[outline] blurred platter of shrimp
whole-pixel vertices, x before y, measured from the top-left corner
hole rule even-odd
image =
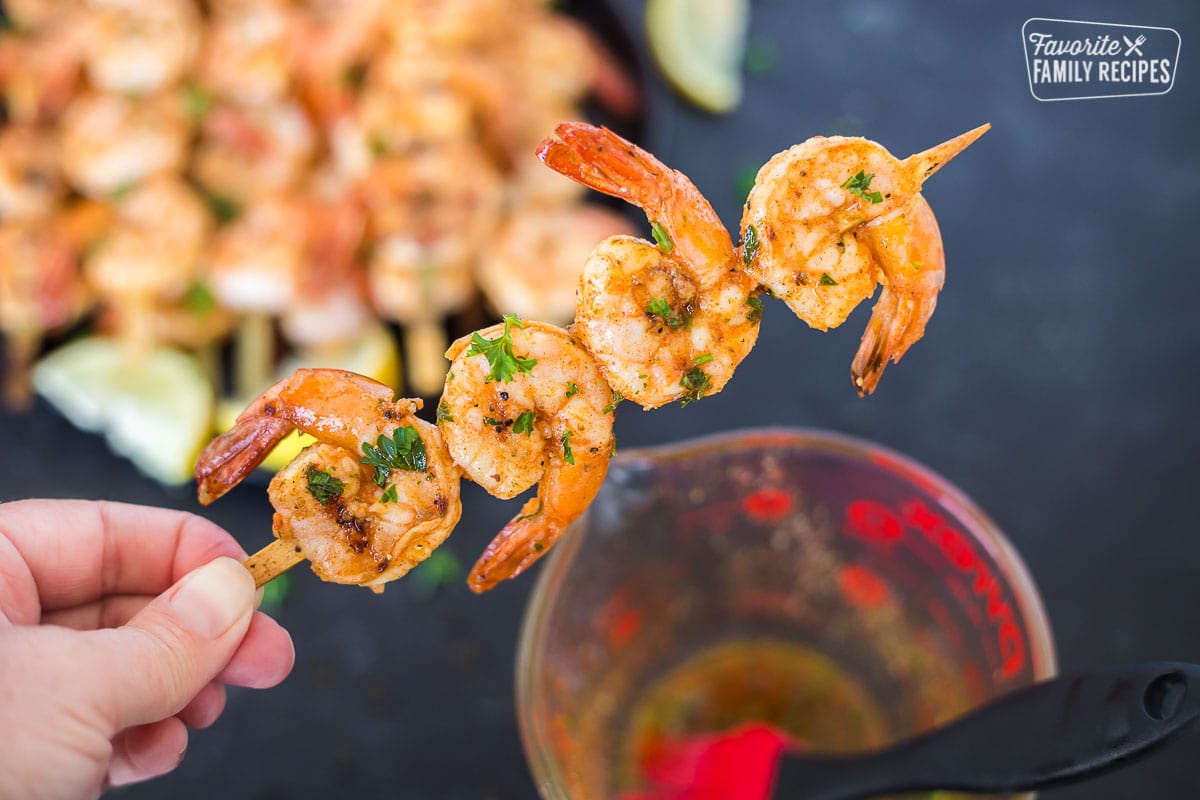
[[[8,0],[0,48],[0,329],[6,344],[6,402],[28,404],[33,387],[78,426],[107,433],[117,449],[162,482],[186,481],[198,450],[250,400],[301,366],[349,369],[400,389],[406,373],[408,394],[429,397],[441,392],[448,339],[508,312],[561,324],[572,320],[580,271],[596,240],[632,231],[630,220],[608,207],[584,202],[583,187],[539,165],[534,147],[557,122],[596,112],[610,123],[630,125],[641,109],[631,70],[609,50],[623,47],[618,23],[595,3],[579,3],[579,18],[554,10],[543,0]],[[297,434],[267,466],[284,464],[307,442]]]

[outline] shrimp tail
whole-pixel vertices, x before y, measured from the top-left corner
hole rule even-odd
[[[645,208],[653,204],[658,195],[662,176],[673,172],[654,156],[606,128],[579,122],[565,122],[557,126],[555,134],[543,140],[537,149],[537,156],[546,166],[575,181],[596,190]]]
[[[991,128],[990,123],[986,123],[973,129],[924,151],[912,155],[905,159],[905,165],[913,170],[918,181],[923,182],[979,138]]]
[[[561,536],[565,527],[545,518],[543,511],[543,499],[535,496],[525,503],[519,515],[513,518],[489,544],[472,569],[467,583],[473,592],[482,593],[495,587],[499,582],[516,577],[548,551]]]
[[[852,363],[851,374],[853,385],[861,398],[873,393],[889,361],[898,363],[911,345],[923,337],[926,324],[936,305],[936,295],[923,302],[891,290],[886,285],[882,290]]]
[[[198,499],[201,504],[208,505],[222,496],[239,483],[263,461],[277,443],[293,429],[291,423],[281,418],[242,417],[233,428],[214,439],[199,456],[194,473],[198,486]]]

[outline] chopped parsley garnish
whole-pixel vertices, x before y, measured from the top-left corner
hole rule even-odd
[[[525,411],[518,415],[513,425],[513,433],[523,433],[529,436],[532,432],[535,415],[533,411]]]
[[[532,546],[535,552],[540,553],[544,551],[545,547],[543,542],[539,541],[534,541]]]
[[[879,191],[871,192],[866,191],[875,175],[873,173],[866,174],[860,169],[857,173],[849,178],[842,184],[842,188],[846,189],[853,195],[866,199],[872,203],[877,204],[883,202],[883,196]]]
[[[394,429],[391,439],[382,433],[374,446],[366,442],[362,443],[362,449],[366,457],[359,462],[375,468],[374,480],[381,488],[386,486],[391,470],[396,469],[408,471],[427,471],[427,454],[425,445],[414,426],[408,425]]]
[[[681,407],[685,407],[690,403],[699,400],[707,389],[710,383],[710,377],[699,366],[694,366],[685,372],[679,383],[687,390],[680,400]]]
[[[698,366],[706,364],[714,360],[714,356],[710,353],[705,353],[696,357],[693,362],[695,366]]]
[[[654,298],[645,309],[646,313],[659,317],[669,328],[678,329],[689,325],[692,317],[685,311],[677,312],[668,304],[665,298]]]
[[[749,265],[757,253],[759,246],[759,242],[756,229],[753,225],[749,225],[746,232],[743,243],[743,264]]]
[[[450,412],[446,401],[443,399],[437,407],[436,418],[438,422],[444,421],[453,422],[454,418]]]
[[[212,106],[213,98],[207,90],[195,83],[188,83],[185,88],[184,102],[186,115],[193,120],[199,120],[204,118]]]
[[[758,296],[752,295],[747,298],[746,303],[751,309],[747,316],[747,321],[753,323],[757,323],[761,320],[763,305],[762,301]]]
[[[914,260],[911,265],[912,269],[915,271],[919,271],[922,267],[922,262],[919,260]]]
[[[611,401],[602,409],[602,413],[611,413],[625,400],[624,396],[618,391],[612,389]]]
[[[579,393],[579,389],[578,385],[574,382],[568,382],[566,391],[565,396],[569,398],[573,397]]]
[[[241,206],[231,198],[209,191],[204,191],[202,196],[211,214],[219,224],[225,224],[235,220],[241,215]]]
[[[484,416],[483,420],[485,424],[489,426],[502,427],[505,425],[505,421],[500,419],[488,416]]]
[[[563,447],[564,455],[563,457],[565,462],[570,465],[574,465],[576,463],[570,443],[570,439],[575,435],[573,431],[568,428],[562,435],[561,440]]]
[[[465,354],[467,356],[484,355],[490,366],[488,376],[485,382],[497,381],[508,382],[518,373],[531,373],[533,368],[537,363],[536,359],[519,357],[514,354],[511,333],[511,325],[524,329],[524,325],[515,314],[504,314],[504,331],[502,335],[492,340],[485,339],[477,332],[472,334],[471,344]]]
[[[310,494],[320,503],[325,504],[341,495],[345,487],[344,483],[329,473],[318,469],[309,464],[306,471],[307,488]]]
[[[380,497],[380,503],[391,503],[398,502],[398,498],[396,486],[395,484],[390,484]]]
[[[208,285],[202,281],[194,280],[187,288],[182,299],[183,308],[192,314],[203,315],[215,310],[217,303],[215,296]]]
[[[831,286],[838,285],[838,282],[827,273],[823,272],[820,277],[819,284],[823,286]]]
[[[668,254],[672,252],[674,248],[673,242],[670,236],[662,225],[656,221],[651,221],[651,233],[657,245],[662,252]]]

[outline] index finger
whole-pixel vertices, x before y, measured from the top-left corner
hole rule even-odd
[[[40,607],[32,622],[36,622],[41,611],[68,608],[112,594],[159,594],[191,570],[220,556],[243,559],[247,555],[233,537],[214,523],[188,512],[104,501],[58,500],[28,500],[0,504],[0,575],[19,576],[25,572],[34,584]],[[5,599],[0,597],[0,611],[5,611]],[[18,617],[28,617],[28,609],[22,609]],[[5,539],[12,547],[3,547]]]

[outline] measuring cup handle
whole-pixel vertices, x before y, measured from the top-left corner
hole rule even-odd
[[[940,728],[870,756],[838,759],[787,758],[781,766],[775,796],[827,800],[849,800],[891,792],[944,790],[976,792],[1023,792],[1092,777],[1146,755],[1195,723],[1200,716],[1200,665],[1174,662],[1140,662],[1111,666],[1057,678],[1010,693]]]

